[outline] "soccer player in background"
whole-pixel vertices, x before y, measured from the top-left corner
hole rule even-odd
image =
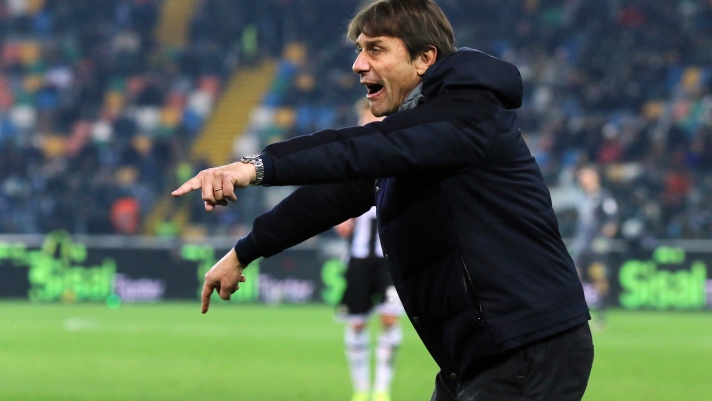
[[[596,310],[592,322],[593,326],[600,331],[605,330],[606,312],[610,302],[610,286],[609,279],[611,259],[610,254],[613,238],[617,235],[619,228],[619,208],[617,202],[610,192],[602,183],[603,179],[598,166],[592,163],[582,162],[574,171],[574,175],[576,186],[567,188],[557,197],[554,208],[558,211],[571,210],[576,212],[576,222],[575,231],[569,246],[569,250],[584,288],[586,300],[590,308]]]
[[[390,401],[390,387],[394,373],[394,361],[396,352],[402,341],[402,331],[397,317],[404,312],[388,269],[378,237],[376,207],[372,206],[370,210],[358,217],[350,219],[334,227],[337,233],[349,241],[348,254],[348,266],[345,274],[347,285],[341,301],[338,307],[339,319],[345,321],[345,332],[344,337],[347,359],[354,389],[352,401]],[[375,351],[376,361],[372,399],[370,379],[370,337],[367,325],[370,314],[374,311],[380,315],[381,331],[378,336]],[[363,125],[384,119],[372,115],[367,99],[362,99],[354,105],[359,117],[359,124]]]
[[[586,164],[578,168],[576,175],[581,191],[580,196],[576,199],[577,223],[575,234],[571,246],[571,253],[580,277],[592,286],[597,299],[592,300],[590,307],[597,309],[593,322],[595,327],[600,330],[605,329],[605,314],[609,301],[609,265],[610,241],[618,231],[618,204],[609,191],[601,185],[601,176],[595,165]]]

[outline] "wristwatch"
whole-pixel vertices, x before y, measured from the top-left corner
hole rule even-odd
[[[253,186],[259,186],[264,178],[264,165],[261,158],[259,154],[250,154],[242,157],[240,162],[253,164],[256,170],[256,180],[249,185]]]

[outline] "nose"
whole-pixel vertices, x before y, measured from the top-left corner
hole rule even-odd
[[[353,72],[360,75],[366,72],[370,69],[370,66],[365,56],[363,51],[357,54],[357,56],[352,67]]]

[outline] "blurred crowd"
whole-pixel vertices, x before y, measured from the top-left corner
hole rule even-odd
[[[75,233],[139,233],[146,216],[171,185],[201,168],[198,162],[179,168],[220,94],[227,77],[237,68],[257,65],[264,59],[279,59],[275,80],[236,146],[235,156],[260,150],[265,144],[322,129],[354,124],[353,103],[365,93],[351,69],[354,48],[344,40],[345,25],[359,2],[355,0],[196,1],[185,46],[164,46],[155,37],[163,2],[155,0],[6,0],[0,10],[0,233],[43,233],[60,227]],[[708,0],[438,0],[456,30],[456,45],[476,48],[516,64],[524,78],[525,102],[519,112],[522,131],[556,199],[577,190],[574,171],[578,165],[592,161],[601,168],[605,185],[618,200],[623,225],[619,235],[629,238],[709,238],[712,231],[712,123],[712,1]],[[220,225],[248,224],[252,216],[275,203],[287,190],[274,189],[259,196],[245,195],[236,218],[206,220],[198,209],[191,211],[191,223],[209,225],[207,233],[222,233]],[[562,235],[571,236],[577,216],[562,210],[559,215]]]
[[[242,33],[227,41],[224,30],[206,29],[205,18],[220,12],[211,3],[238,4],[234,2],[196,3],[198,8],[190,24],[187,44],[180,46],[161,45],[156,34],[162,2],[154,0],[7,0],[0,3],[0,233],[42,233],[61,228],[76,233],[105,234],[138,234],[145,217],[174,180],[177,162],[185,159],[193,139],[210,113],[228,74],[239,64]],[[238,24],[231,24],[231,28],[244,28]]]
[[[534,154],[555,196],[575,189],[573,170],[582,163],[595,162],[604,173],[605,183],[618,200],[622,221],[620,236],[630,239],[645,237],[664,238],[709,238],[712,233],[712,180],[708,173],[712,168],[712,82],[710,78],[712,55],[712,2],[691,0],[654,2],[634,0],[618,1],[571,0],[555,2],[539,1],[534,13],[523,8],[520,17],[506,23],[512,27],[512,35],[493,38],[486,50],[516,64],[522,72],[527,100],[520,113],[520,122]],[[575,218],[562,212],[559,219],[562,233],[566,237],[573,229]]]

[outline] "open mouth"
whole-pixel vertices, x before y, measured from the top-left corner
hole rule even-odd
[[[377,84],[366,84],[366,87],[368,91],[367,96],[369,98],[376,96],[384,89],[383,85]]]

